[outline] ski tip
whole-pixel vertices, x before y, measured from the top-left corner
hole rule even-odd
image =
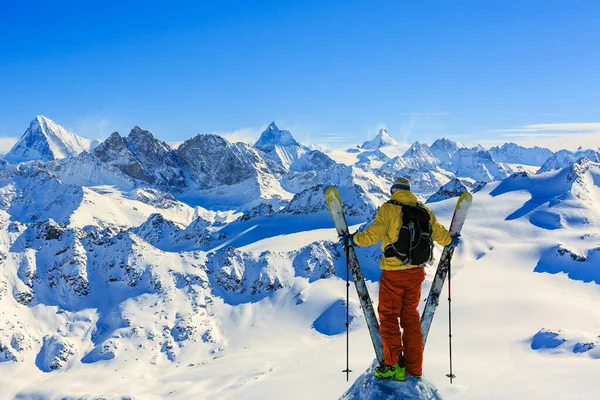
[[[334,186],[330,186],[326,188],[325,192],[326,196],[338,196],[339,198],[339,194],[337,190]]]
[[[330,186],[325,190],[325,194],[327,203],[334,199],[341,199],[337,190],[334,186]]]
[[[472,202],[472,194],[469,192],[465,192],[460,195],[457,204],[458,202],[458,206],[456,207],[460,208],[460,206],[463,202],[468,202],[468,203]]]

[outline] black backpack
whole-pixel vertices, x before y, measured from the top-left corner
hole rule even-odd
[[[415,206],[405,205],[393,200],[387,202],[402,207],[402,221],[397,242],[387,245],[384,251],[384,257],[394,257],[399,258],[403,265],[419,265],[428,262],[432,257],[433,244],[432,235],[431,216],[425,207],[420,202]]]

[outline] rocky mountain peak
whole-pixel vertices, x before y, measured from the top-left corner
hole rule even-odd
[[[263,131],[259,139],[255,144],[256,147],[270,147],[278,145],[281,146],[301,146],[293,137],[289,130],[280,130],[275,123],[276,122],[271,122],[265,131]]]
[[[437,160],[431,151],[427,144],[416,141],[411,146],[404,154],[402,157],[405,158],[415,158],[423,160],[431,163],[432,164],[437,164]]]
[[[158,140],[148,131],[136,126],[131,131],[127,138],[121,137],[119,133],[115,132],[105,141],[99,144],[93,151],[94,155],[99,159],[115,167],[131,177],[153,184],[180,187],[185,186],[185,180],[175,158],[175,152],[165,143]]]
[[[445,138],[441,138],[436,140],[430,147],[431,152],[442,164],[447,163],[458,150],[463,147],[463,146],[449,139]]]
[[[375,150],[383,147],[390,146],[398,144],[389,134],[386,129],[380,129],[378,135],[373,138],[372,140],[364,142],[361,148],[367,150]]]
[[[91,142],[68,131],[64,128],[48,118],[40,115],[31,121],[30,125],[20,139],[5,157],[8,162],[19,162],[35,160],[46,161],[76,156],[84,151],[89,151]]]
[[[543,165],[554,153],[550,149],[538,147],[528,148],[512,143],[505,143],[500,147],[496,146],[489,149],[489,151],[494,159],[499,162],[521,164],[539,166]]]

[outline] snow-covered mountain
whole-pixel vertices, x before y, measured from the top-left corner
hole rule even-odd
[[[256,147],[266,153],[270,158],[281,166],[287,169],[305,153],[310,149],[302,145],[295,140],[289,131],[285,130],[280,130],[274,122],[271,122],[265,131],[261,135],[259,139],[255,144]]]
[[[4,157],[5,160],[14,163],[33,160],[47,161],[75,156],[84,151],[89,151],[92,144],[88,139],[81,138],[75,134],[68,131],[64,128],[53,121],[43,116],[38,116],[32,120],[29,127],[18,141],[13,147]]]
[[[468,192],[474,193],[478,191],[487,184],[484,182],[480,182],[474,181],[470,179],[460,179],[454,178],[449,182],[441,187],[437,192],[432,195],[427,199],[426,203],[432,203],[437,202],[451,198],[458,197],[463,193]]]
[[[137,126],[127,137],[114,134],[92,151],[54,160],[13,164],[0,162],[0,388],[10,398],[304,398],[308,381],[314,398],[395,398],[399,396],[423,398],[566,398],[576,392],[579,398],[595,398],[600,328],[599,290],[600,163],[596,152],[562,153],[541,173],[514,172],[479,146],[470,149],[443,138],[430,145],[416,143],[396,157],[384,152],[392,146],[359,151],[355,165],[340,165],[319,150],[307,151],[284,168],[258,147],[230,142],[216,135],[197,135],[174,150]],[[473,206],[463,232],[463,242],[453,257],[455,368],[461,386],[447,384],[447,304],[440,302],[425,353],[424,380],[400,384],[372,379],[373,350],[354,290],[349,300],[352,382],[347,383],[340,372],[345,350],[345,259],[322,194],[327,185],[338,186],[352,232],[372,219],[378,207],[389,198],[389,189],[395,175],[407,175],[422,200],[432,193],[429,204],[440,222],[448,226],[456,202],[451,198],[466,190],[474,192]],[[356,248],[372,299],[377,302],[380,248]],[[298,145],[274,127],[263,144],[283,147]],[[434,272],[434,264],[426,266],[425,298]],[[579,379],[572,384],[564,375],[565,362]]]
[[[496,146],[489,149],[489,151],[495,161],[503,163],[523,164],[525,165],[542,166],[554,153],[549,149],[536,146],[532,148],[526,148],[513,143],[505,143],[500,147]]]
[[[466,147],[449,139],[443,138],[435,140],[429,148],[429,150],[433,156],[437,159],[440,164],[444,164],[449,162],[459,149]]]
[[[323,170],[334,167],[337,163],[326,154],[319,150],[310,150],[302,155],[300,158],[293,162],[289,167],[290,171],[300,172],[311,171]]]
[[[182,171],[177,164],[177,160],[174,152],[167,144],[156,139],[151,133],[136,126],[131,131],[126,138],[121,137],[118,132],[114,132],[108,139],[101,143],[93,150],[93,154],[100,160],[105,163],[113,166],[132,178],[146,182],[153,185],[173,187],[185,187],[185,179]]]
[[[364,142],[360,148],[364,150],[376,150],[382,148],[382,147],[393,146],[398,144],[389,134],[386,129],[380,129],[378,134],[371,140]]]
[[[505,178],[514,172],[510,166],[506,164],[496,162],[488,151],[477,148],[463,148],[458,150],[451,158],[445,167],[448,170],[458,177],[469,178],[479,181],[490,182],[496,180],[500,180]]]
[[[557,152],[543,163],[541,167],[538,171],[538,173],[542,173],[567,167],[583,157],[595,162],[600,162],[600,148],[596,149],[581,149],[581,148],[576,151],[565,150],[561,150]]]

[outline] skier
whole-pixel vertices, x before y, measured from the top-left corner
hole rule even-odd
[[[423,348],[419,314],[417,308],[420,300],[421,286],[425,276],[424,265],[403,264],[400,258],[389,253],[389,247],[398,241],[400,229],[403,224],[402,215],[402,206],[417,206],[418,200],[410,190],[410,180],[400,177],[395,180],[391,189],[391,200],[380,207],[372,224],[362,232],[347,235],[341,238],[344,245],[370,246],[381,241],[384,255],[381,259],[380,266],[382,273],[380,281],[378,313],[380,321],[380,332],[382,339],[384,358],[384,364],[374,369],[374,377],[404,381],[406,372],[418,380],[422,376]],[[432,239],[442,246],[455,247],[461,242],[459,236],[451,237],[447,229],[439,223],[432,212],[423,205],[418,203],[428,213]],[[400,318],[401,331],[398,322]]]

